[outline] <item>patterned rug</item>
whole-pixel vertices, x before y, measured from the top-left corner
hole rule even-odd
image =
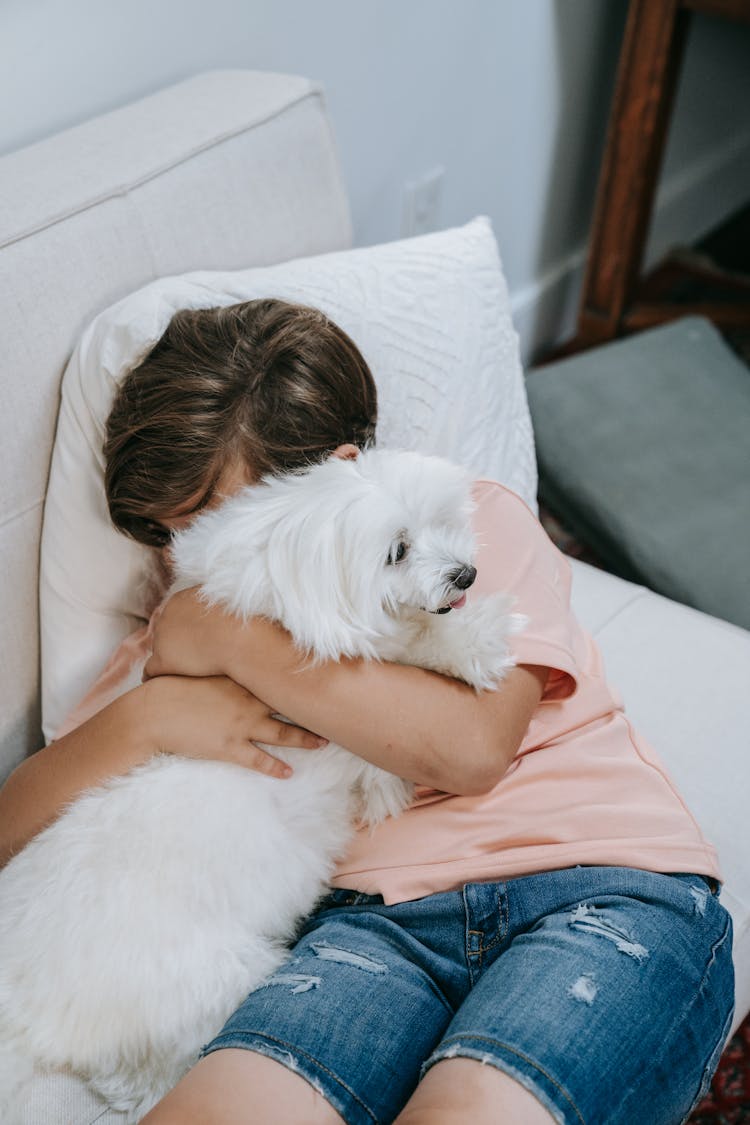
[[[750,1122],[750,1016],[740,1026],[724,1050],[708,1096],[700,1104],[690,1118],[690,1125],[740,1125]]]
[[[709,1095],[702,1101],[690,1118],[690,1125],[750,1125],[750,1017],[748,1017],[727,1044],[714,1077]],[[607,569],[588,548],[575,539],[549,511],[540,505],[539,519],[549,536],[563,553],[582,560],[601,569]]]

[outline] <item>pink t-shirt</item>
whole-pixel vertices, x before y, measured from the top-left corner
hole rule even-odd
[[[495,481],[478,481],[473,492],[477,503],[474,524],[478,539],[477,578],[467,600],[502,589],[517,595],[516,610],[530,618],[525,630],[510,641],[517,664],[543,665],[552,669],[545,692],[515,758],[499,783],[487,795],[459,796],[420,786],[409,810],[375,828],[358,830],[345,858],[339,863],[332,885],[383,896],[387,904],[460,888],[465,882],[501,879],[581,864],[627,866],[659,872],[692,872],[722,879],[714,846],[709,844],[653,749],[634,729],[624,713],[622,699],[604,678],[601,655],[592,637],[579,625],[570,608],[571,565],[520,497]],[[94,687],[61,727],[58,738],[109,702],[118,678],[124,677],[133,660],[146,649],[153,619],[118,648]]]

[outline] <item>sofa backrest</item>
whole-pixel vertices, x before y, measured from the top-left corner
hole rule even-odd
[[[0,159],[0,305],[2,312],[0,447],[0,781],[43,741],[40,716],[38,581],[42,516],[58,407],[61,374],[80,332],[98,311],[154,278],[200,268],[227,269],[267,264],[351,246],[351,219],[320,87],[301,77],[246,71],[220,71],[203,74]]]

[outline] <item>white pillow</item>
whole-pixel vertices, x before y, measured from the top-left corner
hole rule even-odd
[[[476,475],[497,479],[521,495],[536,513],[536,461],[517,339],[510,317],[508,294],[490,221],[481,216],[465,226],[394,243],[295,260],[269,267],[229,272],[200,271],[155,281],[100,313],[86,330],[65,371],[43,525],[40,586],[42,665],[42,723],[48,742],[68,712],[86,693],[119,643],[148,617],[149,594],[145,582],[153,552],[115,531],[109,520],[104,491],[102,447],[106,422],[117,382],[159,339],[176,309],[225,305],[268,295],[319,307],[355,340],[376,379],[379,401],[378,444],[440,454],[467,465]]]

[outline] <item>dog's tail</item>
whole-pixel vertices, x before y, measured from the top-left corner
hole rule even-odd
[[[25,1108],[29,1095],[29,1088],[35,1073],[34,1060],[27,1054],[17,1049],[4,1046],[0,1042],[0,1122],[4,1125],[23,1125],[27,1119]]]

